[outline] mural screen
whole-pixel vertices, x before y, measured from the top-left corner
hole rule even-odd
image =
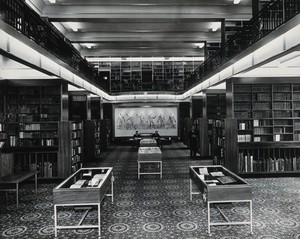
[[[132,137],[136,130],[140,133],[152,133],[157,130],[161,136],[178,136],[178,120],[177,107],[152,107],[146,108],[140,107],[132,108],[115,108],[115,120],[114,125],[115,133],[115,137]]]

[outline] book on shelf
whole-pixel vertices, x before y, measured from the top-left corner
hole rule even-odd
[[[300,171],[300,157],[272,157],[255,159],[254,160],[252,155],[242,155],[244,154],[240,152],[238,160],[239,168],[239,172],[249,173],[250,172],[271,172]]]

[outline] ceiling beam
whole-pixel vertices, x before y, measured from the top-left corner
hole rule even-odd
[[[185,41],[220,41],[220,33],[216,32],[205,32],[199,33],[183,32],[173,33],[175,32],[169,33],[123,33],[124,32],[97,33],[96,32],[90,33],[70,32],[65,35],[71,42],[78,43],[91,42],[114,41],[141,41],[145,42],[160,41],[168,41],[172,42]]]
[[[107,6],[108,5],[100,6],[93,5],[92,7],[85,5],[47,5],[43,10],[43,15],[51,20],[56,19],[74,20],[79,18],[81,19],[88,18],[86,19],[107,18],[133,18],[137,19],[142,18],[165,18],[170,19],[174,18],[178,19],[199,18],[224,18],[228,20],[249,20],[252,16],[252,6],[233,5],[235,6],[228,5],[208,6],[209,5],[201,6],[185,6],[163,5],[159,6],[147,5],[119,6],[115,5]]]

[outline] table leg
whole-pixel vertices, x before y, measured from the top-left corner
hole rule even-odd
[[[55,233],[55,238],[57,238],[57,207],[58,206],[54,205],[54,225],[55,229],[54,227]]]
[[[162,180],[162,162],[158,163],[160,164],[160,177]]]
[[[190,201],[192,201],[192,180],[190,178]]]
[[[37,172],[35,175],[35,191],[37,195]]]
[[[207,206],[208,220],[208,232],[209,236],[211,236],[210,227],[210,202],[207,202]]]
[[[112,175],[111,182],[111,204],[115,203],[114,202],[114,178]]]
[[[17,210],[19,206],[19,183],[16,183],[16,198]]]
[[[253,227],[252,220],[253,222],[252,213],[252,200],[250,200],[250,231],[252,235],[253,233]]]
[[[101,215],[100,206],[100,202],[98,205],[98,237],[101,238]]]

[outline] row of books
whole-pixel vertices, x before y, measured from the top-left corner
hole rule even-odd
[[[72,123],[72,130],[81,130],[82,128],[82,123]]]
[[[241,135],[237,135],[238,139],[236,140],[239,142],[251,142],[252,140],[252,135],[248,134],[243,134]]]
[[[81,131],[73,131],[72,134],[72,139],[78,138],[81,137]]]
[[[12,146],[29,147],[41,147],[39,146],[45,147],[54,146],[58,146],[58,140],[56,139],[27,139],[23,138],[25,139],[19,139],[15,145],[10,145]]]
[[[295,171],[300,171],[300,157],[293,157],[277,158],[273,157],[267,158],[254,159],[253,155],[244,155],[243,153],[239,153],[238,163],[239,167],[239,172],[246,172],[244,173],[253,172],[274,172]]]
[[[81,151],[81,146],[77,147],[72,148],[72,155],[71,153],[72,156],[81,154],[82,150]]]
[[[19,131],[19,138],[21,139],[26,138],[30,139],[47,138],[51,139],[55,138],[59,137],[58,136],[57,132],[43,132],[39,131],[35,132],[25,132],[21,131],[20,133]]]

